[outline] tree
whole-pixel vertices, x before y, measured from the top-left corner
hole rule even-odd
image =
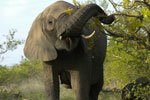
[[[149,51],[146,49],[140,49],[134,48],[132,41],[129,41],[128,44],[124,41],[121,43],[110,39],[107,51],[107,55],[106,57],[104,71],[105,69],[105,75],[104,75],[106,80],[105,81],[105,85],[107,85],[107,87],[119,88],[123,88],[126,84],[137,78],[145,76],[145,77],[149,77],[150,73],[150,60],[149,62],[150,56],[150,51]],[[112,85],[113,83],[113,87]]]
[[[22,40],[16,40],[14,36],[17,31],[13,29],[11,30],[9,30],[9,34],[5,36],[6,40],[4,42],[0,44],[0,59],[2,59],[2,55],[9,51],[12,51],[16,49],[18,45],[20,45],[24,43],[24,41]]]
[[[109,0],[109,1],[113,6],[115,10],[114,15],[116,16],[116,20],[115,21],[112,25],[106,26],[104,28],[107,32],[107,34],[109,37],[108,56],[110,69],[114,71],[110,71],[112,72],[117,72],[113,74],[115,78],[118,78],[120,85],[123,85],[121,87],[132,80],[142,76],[146,76],[148,77],[150,73],[150,24],[150,1],[148,0],[123,0],[117,4],[113,0]]]
[[[108,33],[109,36],[113,36],[113,39],[119,42],[125,41],[128,42],[129,40],[134,42],[135,44],[134,46],[142,49],[146,49],[150,50],[150,15],[150,1],[148,0],[121,0],[123,1],[118,3],[120,4],[114,3],[114,1],[113,0],[109,0],[110,2],[113,6],[115,10],[114,15],[116,16],[116,20],[112,26],[110,27],[105,28]]]

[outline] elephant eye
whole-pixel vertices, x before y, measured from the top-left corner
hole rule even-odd
[[[52,24],[52,21],[47,22],[50,24]]]

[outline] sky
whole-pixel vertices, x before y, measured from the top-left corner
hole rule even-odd
[[[5,35],[9,34],[9,30],[14,29],[18,30],[17,31],[15,35],[15,38],[21,40],[26,40],[28,33],[32,24],[32,23],[38,14],[43,11],[46,7],[59,0],[1,0],[0,3],[0,43],[5,40],[4,35]],[[21,56],[25,56],[24,55],[23,51],[24,45],[25,44],[18,46],[16,50],[12,51],[9,51],[3,55],[0,55],[4,57],[4,60],[0,60],[0,64],[10,66],[15,64],[19,64],[21,60]],[[72,3],[73,0],[63,0]]]

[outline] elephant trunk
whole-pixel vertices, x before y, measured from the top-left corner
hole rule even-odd
[[[86,23],[91,17],[96,16],[99,14],[102,16],[104,16],[99,18],[99,19],[102,23],[107,24],[109,24],[113,22],[114,21],[114,17],[112,16],[107,16],[105,13],[98,5],[94,4],[91,4],[87,5],[83,7],[76,10],[72,15],[68,15],[67,21],[64,22],[64,25],[59,27],[61,29],[60,27],[64,27],[65,24],[65,29],[63,33],[59,33],[58,36],[60,36],[60,35],[64,37],[71,36],[80,36],[81,34],[82,29]]]

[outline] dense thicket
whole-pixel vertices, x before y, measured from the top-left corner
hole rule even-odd
[[[114,14],[116,18],[115,22],[111,25],[107,26],[103,26],[106,30],[109,37],[109,41],[107,55],[107,59],[105,65],[105,76],[107,81],[106,82],[112,85],[112,83],[121,88],[126,84],[139,77],[144,76],[149,77],[150,73],[150,22],[150,0],[124,0],[116,2],[112,0],[108,0],[114,8],[113,14]]]

